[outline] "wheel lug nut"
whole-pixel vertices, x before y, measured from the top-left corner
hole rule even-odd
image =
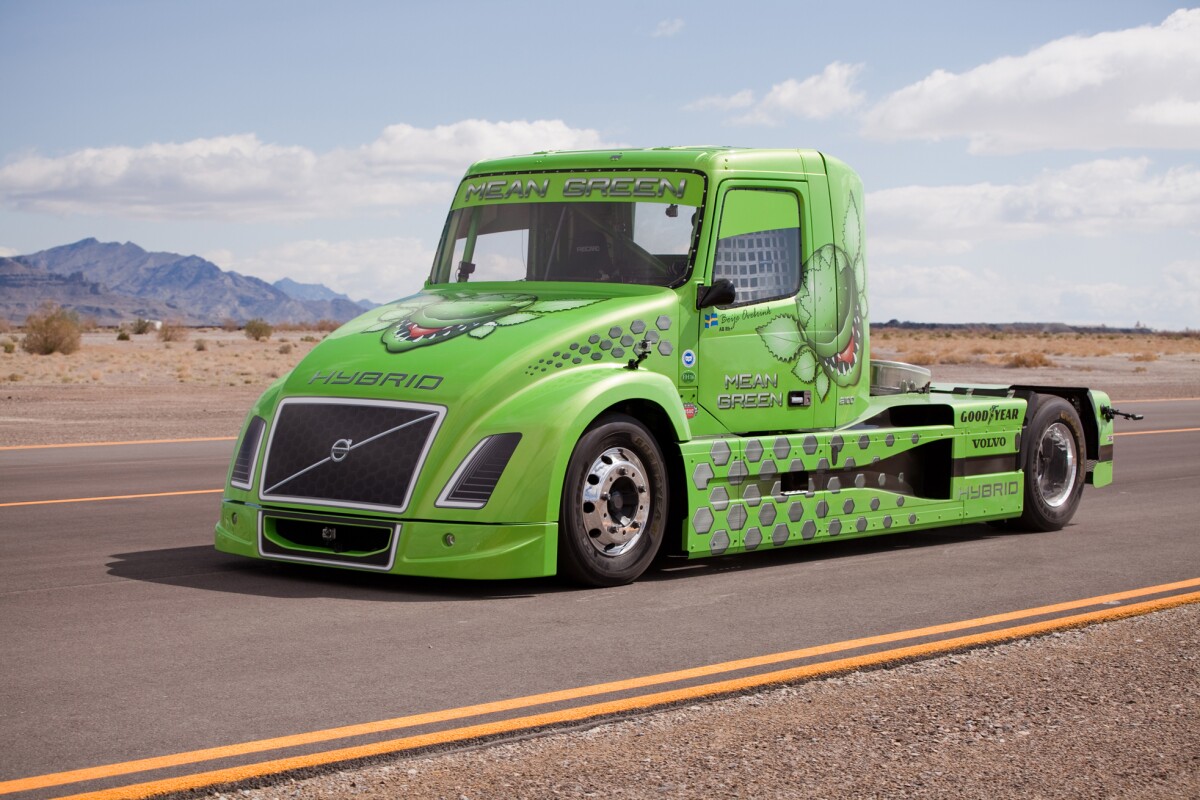
[[[609,500],[610,495],[607,493],[602,493],[599,497],[600,501],[605,501]]]

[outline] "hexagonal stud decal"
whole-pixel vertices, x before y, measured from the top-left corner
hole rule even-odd
[[[858,443],[861,450],[865,450],[869,448],[871,441],[869,435],[863,434],[859,439]]]
[[[777,513],[774,505],[769,503],[762,506],[759,512],[758,516],[760,524],[764,527],[770,527],[775,521]]]
[[[832,437],[830,444],[832,461],[836,464],[840,452],[844,446],[844,440],[839,434]]]
[[[880,501],[877,497],[871,499],[870,504],[870,509],[873,511],[877,511],[880,507]]]
[[[890,529],[893,523],[893,518],[889,515],[885,515],[882,521],[884,529]]]
[[[855,523],[857,532],[864,532],[867,528],[868,524],[867,519],[863,516],[859,516]]]
[[[761,459],[763,452],[763,448],[761,444],[758,440],[751,440],[746,446],[744,450],[745,457],[752,463],[756,463]]]
[[[803,444],[803,448],[806,454],[811,456],[815,454],[818,447],[818,443],[815,436],[810,435],[805,437]]]
[[[739,459],[735,459],[732,463],[729,469],[729,480],[732,485],[740,485],[748,475],[748,470],[744,462]]]
[[[855,487],[860,489],[865,488],[866,482],[866,478],[864,474],[860,473],[855,476],[854,483]]]
[[[608,337],[611,339],[618,339],[623,333],[623,329],[617,326],[611,327],[608,332]]]
[[[653,330],[650,330],[645,333],[644,340],[652,344],[659,342],[660,337],[657,331]]]
[[[696,466],[693,475],[693,480],[695,487],[699,490],[703,490],[707,489],[708,483],[714,476],[712,468],[708,463],[701,463]]]
[[[802,538],[806,541],[813,539],[816,535],[817,529],[815,522],[812,520],[807,520],[804,524],[801,531]]]
[[[730,544],[730,538],[728,532],[724,530],[719,530],[714,533],[710,542],[710,552],[714,555],[721,555],[727,550]]]
[[[789,538],[790,532],[787,526],[781,523],[774,528],[771,535],[772,542],[776,546],[781,546],[785,544]]]
[[[744,507],[740,505],[735,505],[728,511],[728,522],[731,529],[740,531],[747,521],[747,514]]]
[[[723,466],[728,463],[731,453],[731,449],[728,443],[723,440],[716,440],[713,444],[710,450],[710,456],[713,462],[717,466]]]
[[[759,480],[766,481],[773,480],[777,474],[777,468],[773,460],[768,459],[759,467],[758,476]]]
[[[827,488],[831,493],[838,493],[841,489],[841,482],[839,477],[832,477],[828,479]]]
[[[816,509],[816,514],[818,518],[823,519],[828,515],[829,509],[828,503],[824,500],[820,500],[817,504]]]
[[[743,491],[742,496],[745,502],[752,507],[757,507],[761,502],[761,492],[756,484],[749,484]]]
[[[829,524],[828,532],[830,536],[836,536],[840,535],[842,526],[840,519],[834,518]]]
[[[853,499],[847,499],[843,505],[843,513],[848,515],[854,512],[855,504]]]
[[[801,472],[805,471],[805,465],[801,459],[793,459],[789,467],[789,471],[794,472]]]
[[[798,522],[803,517],[804,511],[802,502],[798,500],[794,500],[788,507],[788,517],[793,522]]]
[[[714,520],[714,516],[711,510],[706,507],[701,507],[695,512],[692,523],[694,531],[701,535],[706,535],[711,531]]]
[[[715,510],[719,511],[723,511],[727,509],[729,504],[729,496],[727,490],[722,486],[717,486],[712,492],[709,499],[710,503]]]
[[[791,451],[789,440],[783,437],[779,437],[774,441],[773,449],[776,459],[781,460],[785,459]]]
[[[634,319],[630,325],[630,331],[634,334],[641,334],[645,329],[645,323],[639,319]]]
[[[656,320],[656,326],[659,330],[664,331],[668,330],[671,326],[671,318],[666,315],[660,315]]]
[[[756,527],[751,527],[746,533],[743,540],[746,551],[752,551],[756,549],[762,541],[762,535],[760,529]]]
[[[893,447],[895,443],[895,437],[893,433],[888,433],[885,439],[885,443],[887,447]]]
[[[673,347],[670,341],[664,340],[658,344],[658,352],[663,356],[670,356],[673,351]]]

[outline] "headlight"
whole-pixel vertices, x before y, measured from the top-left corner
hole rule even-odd
[[[480,441],[465,458],[449,481],[439,497],[436,506],[442,507],[480,509],[487,503],[521,438],[517,432],[489,436]]]

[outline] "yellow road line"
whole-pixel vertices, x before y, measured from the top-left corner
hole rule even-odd
[[[539,714],[294,757],[286,758],[98,791],[71,795],[60,800],[138,800],[156,795],[245,780],[295,770],[531,729],[738,692],[771,684],[784,683],[1004,641],[1138,615],[1200,601],[1200,592],[1193,593],[998,630],[740,678]]]
[[[53,444],[0,446],[0,451],[28,450],[112,446],[181,443],[210,442],[221,441],[233,441],[237,438],[229,435],[220,437],[201,437],[141,440],[121,441]]]
[[[1200,427],[1191,427],[1193,428],[1166,429],[1139,431],[1126,431],[1114,433],[1114,436],[1133,436],[1142,435],[1161,434],[1176,433],[1195,432],[1200,431]]]
[[[23,501],[0,503],[0,508],[9,507],[71,503],[76,503],[131,499],[136,499],[193,495],[221,493],[224,489],[208,489],[204,490],[190,490],[166,492],[108,496],[43,500]]]
[[[133,773],[389,731],[560,702],[708,676],[866,647],[1023,619],[1200,586],[1200,578],[1187,580],[949,623],[731,661],[659,674],[396,718],[125,762],[0,782],[0,795]]]

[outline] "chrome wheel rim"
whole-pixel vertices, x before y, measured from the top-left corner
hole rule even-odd
[[[650,500],[646,470],[640,459],[626,448],[614,447],[602,452],[588,469],[583,484],[580,501],[583,522],[591,544],[599,553],[607,557],[617,557],[632,549],[644,533],[650,513]]]
[[[1039,494],[1047,505],[1053,508],[1059,508],[1068,501],[1074,489],[1078,468],[1078,453],[1075,439],[1069,427],[1061,422],[1056,422],[1047,428],[1039,442],[1036,461],[1037,467],[1036,481]]]

